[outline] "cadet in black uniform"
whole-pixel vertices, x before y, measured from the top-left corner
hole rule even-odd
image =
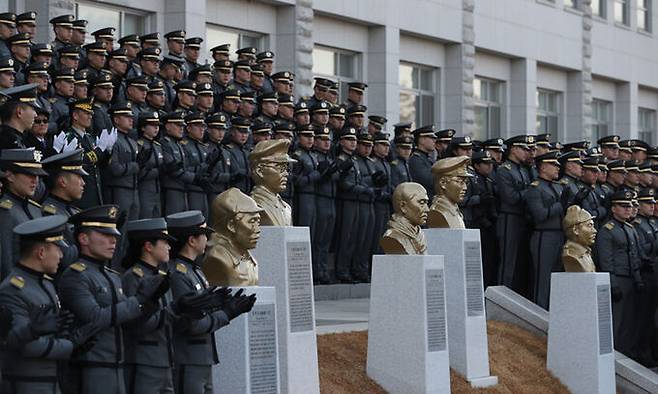
[[[59,65],[59,61],[57,55],[59,49],[70,42],[73,34],[73,23],[75,20],[75,16],[70,14],[63,15],[60,15],[54,18],[50,19],[49,23],[53,25],[53,29],[55,34],[55,40],[51,43],[54,56],[53,63],[57,68]]]
[[[35,108],[36,104],[36,84],[31,84],[14,87],[3,91],[3,94],[9,97],[7,101],[0,107],[0,118],[3,122],[0,126],[0,149],[14,149],[25,148],[23,133],[32,127],[36,114]]]
[[[74,69],[70,68],[61,68],[52,74],[53,79],[54,94],[49,100],[52,107],[52,112],[50,116],[49,130],[49,134],[54,135],[59,133],[69,114],[69,105],[72,100],[74,92]]]
[[[11,12],[0,13],[0,56],[2,58],[11,56],[9,49],[5,41],[14,34],[15,29],[16,25],[16,14]]]
[[[357,230],[358,234],[356,241],[357,247],[353,258],[352,271],[353,278],[358,282],[369,283],[370,279],[370,271],[369,266],[372,253],[371,246],[375,221],[374,212],[375,185],[373,179],[374,169],[374,165],[370,156],[372,152],[373,140],[371,135],[366,132],[363,132],[357,136],[357,146],[355,158],[355,166],[360,174],[359,182],[356,190],[356,197],[359,202],[359,218]]]
[[[230,166],[231,162],[229,154],[222,143],[227,127],[228,117],[223,113],[216,113],[205,119],[208,127],[206,135],[207,139],[209,153],[207,159],[209,171],[211,188],[208,193],[208,206],[210,207],[216,196],[228,189],[231,176],[230,171]],[[212,216],[210,221],[214,223]]]
[[[163,153],[163,161],[160,172],[163,192],[162,199],[164,208],[163,211],[166,214],[189,210],[187,191],[188,185],[194,181],[195,174],[186,168],[186,159],[184,151],[180,143],[183,137],[184,117],[183,112],[173,112],[166,115],[163,120],[165,133],[161,141]]]
[[[106,73],[103,73],[96,78],[91,80],[90,86],[92,89],[92,96],[94,99],[94,106],[92,119],[92,132],[94,136],[98,136],[105,130],[106,132],[111,130],[113,126],[109,112],[109,107],[112,101],[113,95],[113,86],[110,75]]]
[[[392,171],[391,166],[388,161],[388,156],[390,145],[387,134],[380,132],[376,132],[373,137],[373,143],[372,162],[374,171],[372,176],[375,189],[374,214],[374,230],[371,249],[373,254],[385,254],[379,243],[381,237],[387,229],[387,224],[392,212],[392,196],[394,188],[392,182]]]
[[[407,182],[411,182],[412,180],[409,164],[409,160],[413,147],[413,137],[401,135],[396,137],[394,141],[395,149],[396,152],[394,156],[396,158],[391,161],[391,185],[394,190],[400,183]]]
[[[137,127],[140,136],[137,141],[139,147],[137,157],[137,161],[139,166],[138,181],[139,206],[140,208],[139,219],[156,218],[162,216],[162,190],[160,177],[161,175],[161,167],[164,162],[164,156],[162,147],[158,139],[159,128],[161,119],[159,112],[143,112],[140,116]]]
[[[172,105],[173,111],[182,112],[184,116],[186,116],[193,112],[193,108],[195,104],[196,98],[196,84],[195,82],[184,80],[186,81],[181,81],[175,85],[174,89],[176,92],[176,97]]]
[[[583,170],[582,175],[580,178],[581,190],[587,190],[585,197],[581,200],[580,206],[587,211],[594,217],[598,228],[600,225],[601,218],[605,218],[608,213],[604,205],[603,196],[599,194],[596,185],[600,170],[599,167],[599,157],[591,156],[584,159],[582,166]]]
[[[25,33],[19,33],[10,37],[5,41],[9,48],[12,54],[12,58],[14,59],[15,81],[15,86],[22,85],[26,83],[26,77],[25,73],[30,57],[30,41],[29,34]]]
[[[434,151],[432,157],[436,160],[446,157],[446,153],[449,146],[456,131],[453,129],[444,129],[436,132],[436,137]]]
[[[251,73],[251,69],[250,62],[245,60],[237,61],[233,64],[233,72],[234,78],[230,81],[228,85],[228,89],[235,90],[242,94],[252,90],[250,86]]]
[[[263,85],[260,92],[266,93],[274,91],[273,82],[271,77],[273,69],[274,59],[274,53],[270,51],[265,51],[257,54],[256,57],[258,64],[262,67],[264,78]]]
[[[413,133],[416,147],[408,162],[410,174],[412,181],[420,184],[424,186],[431,201],[434,195],[434,191],[433,180],[431,172],[431,168],[434,163],[431,154],[434,150],[435,142],[437,138],[434,130],[434,126],[430,125],[416,129]]]
[[[250,170],[248,157],[249,153],[245,145],[247,141],[249,134],[250,121],[243,118],[237,118],[232,120],[232,125],[230,130],[229,141],[226,145],[230,160],[230,171],[231,175],[230,186],[239,188],[244,194],[249,194],[253,185]]]
[[[355,106],[359,106],[363,104],[363,98],[365,91],[368,86],[367,84],[360,82],[349,82],[348,85],[348,96],[346,101],[341,105],[346,108],[348,112]]]
[[[311,153],[314,143],[314,131],[312,127],[308,125],[297,127],[297,134],[299,139],[298,148],[293,152],[292,156],[297,162],[293,164],[292,178],[294,185],[293,222],[295,226],[304,226],[309,227],[310,234],[313,235],[316,224],[316,209],[315,194],[316,184],[319,180],[321,176],[316,159]],[[313,236],[310,241],[313,242]]]
[[[187,189],[189,208],[193,210],[200,210],[205,218],[209,213],[208,205],[207,194],[211,189],[209,172],[207,158],[209,151],[208,143],[204,142],[205,126],[205,122],[204,115],[198,112],[185,116],[186,130],[186,135],[180,143],[183,149],[186,158],[185,165],[185,170],[194,174],[194,178],[192,182],[187,185]]]

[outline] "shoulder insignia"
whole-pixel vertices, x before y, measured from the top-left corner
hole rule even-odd
[[[398,164],[398,160],[396,160],[398,159],[394,160],[390,163],[393,165],[397,165]]]
[[[25,280],[20,276],[14,276],[10,279],[10,283],[15,287],[19,289],[21,289],[23,288],[25,284]]]
[[[11,200],[7,199],[2,199],[4,200],[0,201],[0,208],[9,209],[11,209],[12,208],[14,204]]]
[[[420,153],[416,152],[414,152],[413,155],[417,156],[421,156]]]
[[[641,220],[638,218],[634,219],[633,222],[635,224],[639,224],[637,225],[641,224]]]
[[[53,97],[51,98],[49,98],[48,101],[52,104],[56,102],[57,100],[57,98]]]
[[[85,264],[80,262],[76,262],[78,263],[71,264],[70,267],[72,269],[78,272],[82,272],[86,270],[87,268]]]
[[[42,207],[42,210],[46,213],[53,215],[57,214],[57,210],[55,206],[51,204],[47,204]]]
[[[301,149],[296,149],[298,150],[295,150],[293,154],[298,157],[301,157],[302,153],[303,153]]]
[[[188,144],[188,140],[186,139],[184,139],[179,142],[181,145],[186,145]]]
[[[144,276],[144,272],[143,272],[142,268],[136,266],[132,268],[132,272],[137,276],[140,277],[140,278]]]
[[[531,183],[530,185],[535,187],[539,185],[539,181],[537,180],[536,180],[532,182]]]
[[[504,168],[508,170],[511,170],[512,168],[510,163],[506,162],[501,166]]]
[[[184,274],[187,273],[187,267],[182,263],[177,263],[176,266],[176,270]]]
[[[563,185],[567,185],[569,183],[568,180],[564,179],[560,179],[562,180],[559,180],[559,183]]]
[[[144,145],[144,140],[140,138],[140,139],[137,140],[137,142],[140,146]]]
[[[40,204],[35,201],[31,199],[28,199],[28,202],[34,205],[39,208],[43,207],[40,205],[42,204]]]
[[[608,230],[612,230],[613,229],[615,225],[614,222],[609,222],[605,224],[604,227],[608,229]]]

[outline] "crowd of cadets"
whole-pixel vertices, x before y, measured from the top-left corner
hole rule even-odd
[[[220,193],[233,186],[248,194],[253,186],[248,155],[256,143],[269,139],[289,139],[294,160],[282,198],[292,205],[294,225],[310,226],[315,284],[369,282],[372,255],[381,252],[378,242],[390,216],[392,191],[400,182],[417,181],[433,196],[432,164],[443,157],[465,155],[473,158],[467,193],[462,205],[466,227],[481,229],[484,286],[503,284],[548,308],[551,272],[562,270],[560,255],[564,239],[561,224],[566,207],[575,203],[594,215],[598,233],[593,252],[598,271],[610,272],[616,347],[649,365],[654,360],[656,289],[654,263],[658,255],[658,223],[654,217],[654,189],[658,184],[658,151],[643,141],[606,136],[591,148],[587,140],[561,145],[546,135],[520,135],[504,140],[473,141],[449,129],[436,131],[432,125],[412,129],[411,123],[400,123],[388,128],[384,116],[369,115],[363,103],[367,84],[350,82],[345,103],[338,102],[338,82],[316,77],[312,97],[294,97],[294,73],[274,70],[275,53],[249,48],[237,49],[237,61],[229,61],[229,44],[211,48],[212,64],[198,64],[201,37],[187,38],[184,30],[165,33],[166,53],[160,46],[160,33],[114,38],[114,27],[93,31],[94,43],[85,44],[86,22],[65,14],[50,20],[56,37],[52,44],[34,44],[36,13],[0,14],[0,87],[2,95],[0,146],[4,153],[4,194],[0,200],[2,272],[4,280],[20,256],[19,235],[11,233],[15,225],[45,215],[75,216],[81,210],[114,203],[125,220],[154,219],[195,209],[208,219],[210,202]],[[81,170],[72,171],[45,164],[46,175],[24,177],[21,166],[9,165],[17,150],[31,149],[47,160],[81,152]],[[110,266],[118,270],[131,248],[123,236],[118,242]],[[78,251],[63,249],[63,267],[75,262]],[[329,269],[330,254],[334,256],[335,272]],[[66,232],[66,239],[77,242],[72,231]]]

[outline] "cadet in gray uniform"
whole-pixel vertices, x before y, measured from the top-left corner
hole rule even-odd
[[[194,181],[195,174],[187,170],[185,153],[180,143],[183,137],[184,118],[182,112],[174,112],[166,115],[163,120],[166,135],[161,139],[164,160],[161,169],[161,174],[162,188],[164,192],[163,199],[164,213],[167,214],[188,210],[188,200],[187,189],[188,185]]]
[[[416,148],[409,159],[408,163],[411,180],[424,186],[431,202],[434,193],[434,189],[431,168],[434,162],[431,155],[434,149],[436,138],[434,127],[430,125],[419,128],[413,131]]]
[[[174,338],[175,354],[176,389],[178,393],[192,394],[213,393],[213,384],[211,368],[220,361],[214,332],[242,313],[249,312],[255,302],[255,296],[246,297],[242,296],[230,297],[228,291],[217,292],[221,309],[196,319],[188,319],[185,324],[176,325]],[[166,216],[169,233],[177,239],[173,253],[176,257],[170,261],[171,277],[171,289],[176,303],[185,295],[207,291],[210,285],[198,264],[199,258],[205,251],[209,234],[215,232],[207,224],[200,211],[186,211]]]
[[[600,172],[599,157],[591,156],[583,160],[583,174],[580,179],[581,189],[582,191],[584,189],[588,191],[583,193],[587,193],[580,204],[582,208],[588,211],[595,218],[595,223],[600,224],[601,218],[605,218],[607,215],[607,210],[604,205],[604,194],[597,187],[597,180]]]
[[[35,192],[39,177],[49,175],[42,169],[40,152],[26,149],[5,149],[0,152],[0,167],[6,172],[3,180],[4,192],[0,202],[0,237],[2,258],[0,268],[0,279],[4,279],[19,258],[19,239],[12,231],[14,227],[26,221],[41,217],[41,205],[30,199]]]
[[[563,271],[563,266],[561,261],[562,247],[564,240],[562,225],[565,207],[561,203],[562,186],[556,182],[559,175],[560,165],[558,152],[550,152],[534,158],[539,175],[537,179],[532,182],[525,195],[529,215],[534,225],[534,229],[530,238],[530,248],[533,265],[534,290],[533,295],[534,302],[548,311],[551,273]]]
[[[0,13],[0,57],[10,57],[11,53],[5,41],[14,34],[16,25],[16,14],[11,12],[7,12],[3,13]]]
[[[69,104],[72,100],[74,89],[74,76],[75,70],[72,68],[61,68],[52,74],[54,94],[49,100],[52,107],[52,112],[50,115],[48,132],[51,134],[59,133],[62,124],[64,120],[69,114]]]
[[[413,138],[409,136],[397,136],[394,141],[395,157],[391,162],[391,183],[393,190],[401,183],[406,182],[411,182],[412,179],[408,162],[410,157],[413,146]]]
[[[145,280],[134,296],[127,296],[123,291],[120,274],[109,268],[109,263],[113,256],[118,238],[121,234],[117,230],[117,221],[119,214],[119,207],[115,205],[103,205],[80,212],[69,219],[75,227],[75,234],[80,252],[79,261],[68,267],[63,273],[59,281],[58,290],[63,307],[71,311],[77,320],[83,323],[95,322],[100,330],[95,337],[97,342],[87,351],[73,356],[71,365],[76,368],[79,379],[79,394],[97,393],[125,394],[124,369],[125,354],[122,325],[132,320],[148,316],[158,310],[158,300],[168,289],[168,285],[163,276],[155,275]]]
[[[140,211],[139,215],[140,219],[155,218],[162,216],[161,185],[160,174],[164,159],[163,150],[161,145],[156,139],[159,132],[160,120],[159,112],[143,112],[140,116],[138,123],[138,132],[140,136],[137,142],[139,149],[137,159],[139,166],[138,183],[139,203]]]
[[[243,193],[248,194],[253,186],[248,158],[249,153],[245,145],[249,135],[249,130],[251,123],[248,119],[242,118],[236,118],[231,121],[230,137],[230,141],[226,146],[227,150],[230,156],[230,169],[231,177],[230,186],[239,188]]]
[[[365,283],[369,283],[370,279],[370,270],[369,266],[372,253],[371,247],[374,234],[374,226],[375,222],[374,213],[375,186],[373,178],[374,170],[374,164],[370,156],[372,152],[373,140],[371,135],[366,132],[363,132],[357,136],[358,141],[357,145],[355,165],[360,173],[359,191],[356,195],[359,202],[359,210],[358,235],[356,242],[357,246],[352,267],[352,274],[354,279],[359,282]]]
[[[610,278],[615,346],[617,350],[631,357],[635,357],[639,338],[639,332],[636,322],[639,296],[644,289],[644,284],[640,275],[641,259],[639,247],[636,241],[636,231],[628,221],[631,217],[633,192],[621,190],[614,193],[611,198],[612,218],[599,229],[595,244],[595,261],[597,265],[597,271],[610,273]]]
[[[194,174],[194,178],[191,184],[187,186],[188,201],[190,210],[200,210],[206,218],[209,212],[207,194],[211,189],[210,176],[208,172],[207,158],[209,151],[208,144],[204,142],[205,124],[203,113],[195,112],[185,116],[186,130],[186,135],[180,143],[183,149],[186,158],[185,169]]]
[[[372,158],[374,170],[373,177],[373,183],[375,187],[374,218],[374,231],[372,239],[372,254],[384,254],[383,250],[379,244],[379,240],[386,230],[388,221],[391,215],[392,203],[391,197],[394,189],[392,183],[392,173],[391,166],[388,161],[388,156],[390,145],[387,134],[380,132],[376,132],[373,137],[374,141]]]
[[[298,161],[293,164],[294,199],[293,210],[293,219],[296,226],[305,226],[309,227],[309,231],[313,236],[316,224],[316,212],[315,194],[316,184],[321,176],[316,159],[311,153],[314,141],[314,129],[309,125],[297,127],[297,134],[299,138],[298,148],[294,151],[292,157]]]
[[[228,117],[223,113],[217,113],[207,117],[206,122],[208,127],[207,134],[208,147],[209,151],[207,160],[209,169],[210,181],[211,190],[208,193],[208,206],[211,206],[216,196],[228,189],[231,176],[230,171],[231,160],[228,153],[222,144],[227,126]],[[209,220],[214,223],[212,216]]]
[[[94,108],[92,126],[93,134],[98,137],[104,130],[110,131],[113,127],[111,118],[109,114],[109,107],[113,97],[113,88],[112,79],[110,75],[106,73],[102,73],[96,78],[91,80],[90,85],[94,99]]]
[[[51,329],[34,326],[34,316],[44,311],[54,317],[60,314],[60,304],[52,277],[57,272],[61,253],[59,247],[62,242],[67,220],[65,216],[58,215],[28,221],[15,227],[14,232],[20,239],[22,250],[20,259],[9,275],[0,285],[0,304],[9,309],[12,314],[12,327],[30,326],[31,340],[21,344],[10,344],[10,348],[4,355],[7,361],[3,367],[3,379],[0,389],[3,393],[36,394],[59,393],[58,374],[58,362],[68,359],[75,352],[83,352],[82,346],[97,330],[95,321],[81,328],[70,328],[70,332],[58,331],[58,325],[53,321]]]

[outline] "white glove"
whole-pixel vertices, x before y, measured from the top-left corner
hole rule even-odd
[[[78,141],[77,137],[74,137],[72,140],[63,147],[63,152],[70,152],[76,150],[78,146]]]
[[[64,132],[63,131],[54,137],[53,142],[53,148],[57,153],[61,153],[66,141],[66,136]]]
[[[103,129],[98,137],[96,141],[96,146],[103,152],[107,151],[108,146],[109,138],[109,133],[107,129]]]
[[[118,138],[118,132],[116,128],[112,128],[112,129],[109,134],[110,140],[109,138],[108,149],[110,149],[111,150]]]

